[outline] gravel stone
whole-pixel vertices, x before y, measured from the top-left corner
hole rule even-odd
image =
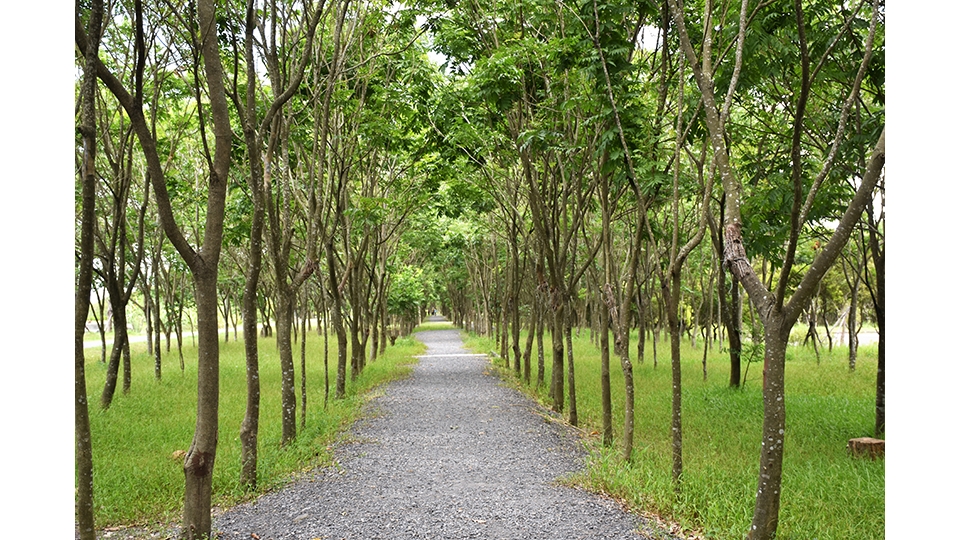
[[[574,430],[549,419],[550,415],[517,391],[503,386],[496,375],[487,372],[488,359],[464,351],[458,330],[422,331],[415,336],[429,347],[409,378],[388,384],[382,396],[372,401],[374,413],[354,427],[352,441],[336,448],[337,466],[316,470],[283,489],[227,511],[213,519],[214,534],[225,540],[258,538],[262,540],[299,539],[454,539],[543,540],[668,538],[608,498],[556,484],[557,479],[582,467],[585,453]]]

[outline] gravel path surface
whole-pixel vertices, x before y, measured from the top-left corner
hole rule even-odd
[[[497,376],[486,373],[487,358],[466,354],[457,330],[423,331],[416,336],[429,347],[409,378],[389,384],[383,396],[373,401],[376,414],[353,429],[356,440],[337,449],[338,467],[319,469],[289,487],[228,511],[214,519],[213,528],[222,539],[468,539],[627,539],[658,538],[636,517],[623,511],[616,502],[579,490],[556,485],[556,479],[581,467],[584,453],[573,430],[545,419],[539,408],[516,391],[500,385]]]

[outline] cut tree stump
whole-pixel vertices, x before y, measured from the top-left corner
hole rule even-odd
[[[849,439],[847,447],[853,457],[868,457],[871,459],[884,458],[885,442],[886,441],[869,437],[863,437],[859,438]]]

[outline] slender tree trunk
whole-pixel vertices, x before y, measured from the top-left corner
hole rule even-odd
[[[551,393],[553,401],[552,409],[556,412],[562,412],[564,405],[564,301],[555,299],[553,301],[551,334],[552,342],[552,370]],[[561,294],[558,291],[553,294]]]
[[[511,313],[512,320],[511,324],[512,328],[512,345],[514,360],[514,370],[519,377],[521,371],[521,358],[520,337],[521,329],[520,306],[520,292],[521,280],[519,264],[519,254],[515,251],[513,255],[514,259],[514,274],[512,282]],[[526,360],[529,361],[529,355]],[[529,374],[529,368],[526,372]],[[528,375],[527,381],[530,380]]]
[[[874,436],[878,438],[884,437],[885,431],[885,245],[881,244],[882,239],[878,222],[874,220],[874,209],[872,198],[867,204],[867,213],[870,252],[876,274],[876,280],[875,291],[869,288],[869,280],[867,283],[874,306],[878,329],[878,361],[876,385],[875,416],[875,429]]]
[[[249,489],[255,488],[257,483],[259,414],[260,404],[260,394],[257,307],[256,303],[257,289],[261,267],[261,257],[258,248],[255,253],[252,248],[248,266],[244,291],[242,313],[244,334],[244,343],[246,370],[246,407],[239,434],[241,445],[241,483]],[[255,226],[250,236],[253,240],[255,232],[258,238],[260,233]],[[261,205],[259,212],[261,231],[263,210]],[[254,240],[251,245],[259,245],[259,240]],[[258,222],[254,217],[254,223]]]
[[[246,407],[239,434],[241,445],[241,464],[240,483],[251,491],[257,484],[260,395],[258,333],[258,291],[262,267],[264,218],[265,214],[263,186],[264,172],[259,140],[254,124],[256,116],[256,81],[252,78],[247,81],[245,107],[237,109],[244,110],[243,132],[249,155],[250,174],[247,179],[253,202],[250,237],[249,255],[246,269],[241,311],[243,329],[246,375]],[[253,47],[255,22],[255,0],[248,0],[246,4],[245,23],[245,58],[248,70],[252,70],[254,65]]]
[[[197,314],[199,364],[198,369],[198,394],[197,421],[194,437],[184,462],[185,487],[183,529],[183,538],[190,540],[210,537],[212,481],[218,435],[219,385],[219,357],[217,276],[215,268],[211,271],[198,272],[195,279]]]
[[[525,383],[529,386],[531,382],[531,358],[533,342],[535,338],[538,318],[537,314],[538,310],[536,303],[536,299],[530,304],[530,322],[528,327],[528,331],[523,353],[523,378]]]
[[[118,309],[115,305],[114,310],[114,340],[112,349],[106,372],[104,388],[101,394],[100,405],[102,409],[108,409],[112,403],[118,381],[120,364],[124,346],[128,338],[126,325],[127,325],[125,309]]]
[[[350,322],[351,358],[351,381],[356,381],[363,367],[362,364],[364,356],[360,338],[361,327],[361,323],[360,307],[356,303],[352,302],[353,316]]]
[[[129,394],[132,383],[132,370],[129,337],[125,336],[122,345],[123,371],[123,382],[122,391],[124,395]]]
[[[544,348],[545,308],[538,306],[538,314],[536,324],[536,336],[538,360],[538,366],[536,386],[538,388],[542,387],[545,382],[545,357]]]
[[[740,291],[740,285],[736,280],[732,280],[730,302],[728,308],[728,314],[729,320],[726,325],[727,327],[731,372],[729,386],[735,388],[739,388],[741,379],[742,333],[742,303]],[[725,276],[725,272],[721,270],[721,276]]]
[[[306,363],[307,317],[307,297],[306,290],[304,290],[302,299],[303,303],[303,311],[304,315],[301,319],[301,339],[300,343],[301,347],[300,353],[301,389],[301,406],[300,427],[302,432],[306,426],[307,394]]]
[[[602,444],[607,447],[613,446],[612,405],[610,381],[609,311],[605,309],[599,309],[599,316],[600,321],[599,332],[599,343],[601,358],[601,398],[602,420]]]
[[[145,323],[145,333],[147,337],[146,343],[148,355],[153,355],[153,323],[151,286],[148,279],[143,279],[142,292],[144,299],[143,307],[142,307]]]
[[[568,371],[569,401],[569,423],[573,426],[578,426],[579,421],[578,416],[576,393],[574,361],[572,339],[572,314],[568,313],[566,323],[563,330],[566,341]]]
[[[294,440],[296,436],[296,410],[295,375],[291,337],[293,311],[292,300],[287,292],[277,293],[276,326],[277,345],[280,360],[281,378],[281,413],[282,425],[281,446],[285,446]],[[278,291],[285,286],[278,283]]]
[[[93,465],[87,391],[85,376],[85,360],[83,340],[90,306],[90,298],[93,273],[95,208],[96,204],[96,120],[95,111],[96,89],[96,63],[99,47],[99,39],[95,39],[85,53],[81,94],[81,121],[80,130],[83,142],[83,154],[81,181],[80,258],[78,263],[75,299],[75,333],[74,337],[75,371],[74,417],[75,423],[75,453],[77,482],[76,495],[76,517],[80,540],[95,540]],[[91,0],[87,34],[91,36],[99,36],[103,15],[102,0]]]
[[[638,285],[636,292],[637,300],[638,322],[637,320],[638,335],[637,352],[638,362],[642,365],[644,362],[646,335],[646,303],[643,302],[642,293]]]
[[[663,297],[668,304],[666,307],[668,323],[670,332],[671,350],[672,385],[672,413],[671,417],[672,445],[672,475],[675,493],[679,495],[681,491],[681,483],[683,467],[682,450],[682,389],[680,352],[681,338],[680,322],[678,313],[679,307],[681,281],[679,263],[670,276],[671,283],[668,288],[664,282]]]
[[[848,342],[849,346],[848,353],[848,361],[849,371],[853,372],[856,368],[857,355],[858,349],[858,303],[860,279],[860,269],[857,267],[850,292],[850,304],[848,320]]]
[[[385,354],[388,341],[388,316],[387,293],[388,289],[386,283],[384,283],[383,292],[383,297],[380,306],[381,311],[380,316],[381,335],[380,348],[380,355]],[[384,281],[388,278],[385,276]]]
[[[181,370],[182,374],[185,369],[183,353],[183,326],[182,322],[183,314],[183,291],[181,291],[177,306],[176,329],[175,328],[176,334],[178,353]]]
[[[504,287],[504,294],[501,302],[500,317],[500,322],[498,330],[500,347],[500,353],[505,363],[505,367],[509,369],[510,365],[509,346],[509,325],[512,300],[509,289],[512,288],[512,272],[508,271],[506,276],[501,277]]]
[[[328,239],[326,247],[330,293],[333,303],[331,310],[332,322],[338,339],[337,360],[337,373],[335,393],[335,399],[344,399],[346,390],[346,367],[347,337],[342,315],[342,299],[334,269],[336,264],[333,250],[332,239]]]
[[[162,378],[161,325],[161,317],[160,300],[161,296],[160,287],[159,267],[161,263],[160,258],[160,250],[162,246],[162,236],[161,236],[157,251],[153,259],[153,283],[154,297],[152,313],[154,320],[154,336],[148,335],[148,341],[154,338],[155,342],[154,348],[155,372],[155,379],[159,382]]]
[[[324,379],[324,407],[325,411],[328,404],[329,398],[330,381],[329,374],[329,319],[325,299],[325,294],[321,288],[320,292],[323,336]]]

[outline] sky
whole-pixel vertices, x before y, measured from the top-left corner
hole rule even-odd
[[[960,467],[944,449],[954,448],[960,363],[952,337],[956,334],[957,288],[954,279],[952,235],[960,186],[958,168],[951,161],[957,154],[959,116],[949,75],[954,69],[955,21],[960,20],[960,4],[941,1],[925,2],[923,10],[907,0],[887,1],[889,135],[887,208],[888,278],[888,357],[887,538],[940,537],[949,525],[935,518],[953,515]],[[67,537],[73,529],[73,381],[72,368],[74,128],[72,14],[66,2],[40,20],[33,4],[15,1],[4,8],[7,21],[33,21],[29,24],[13,24],[0,38],[4,47],[3,128],[0,132],[0,154],[4,159],[0,202],[5,257],[2,269],[3,326],[7,335],[0,378],[8,388],[0,394],[5,439],[0,455],[6,467],[4,484],[11,490],[0,516],[43,514],[43,527],[50,537]],[[5,536],[24,537],[36,532],[36,521],[3,519]]]

